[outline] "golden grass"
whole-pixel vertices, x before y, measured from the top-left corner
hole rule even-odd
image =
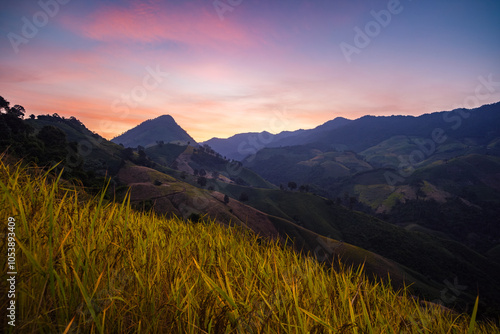
[[[453,315],[435,307],[423,307],[416,301],[406,296],[406,291],[395,292],[388,284],[368,282],[361,269],[344,268],[336,272],[275,242],[261,240],[252,233],[236,227],[227,228],[213,221],[197,224],[187,223],[179,219],[166,219],[151,213],[133,212],[128,203],[106,203],[101,196],[90,199],[39,170],[6,165],[2,162],[0,168],[1,203],[0,208],[2,221],[12,216],[16,219],[17,255],[16,331],[27,333],[322,333],[490,333],[500,332],[494,325],[476,323],[465,315]],[[6,273],[7,259],[2,255],[2,270]],[[2,309],[8,302],[2,297]]]

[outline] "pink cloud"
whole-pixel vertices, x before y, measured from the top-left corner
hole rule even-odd
[[[67,16],[61,19],[64,26],[74,32],[89,39],[106,42],[134,42],[151,43],[171,41],[194,46],[226,47],[230,46],[249,47],[257,43],[256,37],[250,35],[246,30],[234,23],[220,20],[215,10],[210,5],[209,10],[200,4],[196,6],[187,4],[180,6],[164,3],[152,2],[147,3],[134,1],[127,7],[112,5],[103,6],[87,17]]]

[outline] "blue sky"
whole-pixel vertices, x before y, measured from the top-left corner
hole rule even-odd
[[[40,114],[52,113],[79,118],[93,130],[109,139],[145,120],[169,113],[198,141],[214,137],[226,137],[239,132],[266,130],[272,132],[314,127],[336,117],[356,118],[365,115],[417,115],[464,106],[471,107],[500,100],[500,83],[481,88],[480,99],[474,97],[482,81],[500,82],[500,2],[490,0],[422,1],[259,1],[255,0],[179,1],[109,1],[47,0],[26,2],[2,1],[0,19],[0,94],[12,103],[23,105],[29,113]],[[357,52],[346,53],[345,45]]]

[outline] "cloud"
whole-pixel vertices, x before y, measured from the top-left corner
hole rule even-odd
[[[120,6],[113,4],[101,6],[84,18],[77,15],[68,15],[62,18],[62,24],[68,29],[86,38],[102,42],[122,42],[127,43],[131,42],[159,44],[166,42],[171,42],[194,47],[226,48],[231,47],[253,47],[258,41],[255,37],[249,34],[247,30],[233,22],[220,20],[214,8],[205,5],[187,2],[182,5],[176,5],[166,2],[144,2],[134,1],[125,6]]]

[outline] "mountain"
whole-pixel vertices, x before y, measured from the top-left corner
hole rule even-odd
[[[195,144],[195,140],[183,129],[176,123],[172,116],[168,115],[164,115],[154,119],[150,119],[114,138],[111,141],[117,144],[121,144],[126,147],[130,147],[135,148],[139,146],[148,147],[154,145],[158,142],[162,141],[166,143],[176,142],[185,143],[189,142]]]
[[[266,131],[260,132],[253,132],[237,134],[226,139],[214,138],[202,143],[211,146],[215,151],[228,158],[240,161],[249,155],[253,155],[262,148],[269,147],[275,147],[297,145],[307,143],[321,133],[334,130],[343,126],[352,121],[341,117],[337,117],[313,129],[305,130],[302,129],[294,131],[284,131],[278,134],[272,134]]]
[[[497,249],[500,238],[500,228],[498,218],[500,212],[500,102],[470,110],[461,109],[418,116],[362,117],[334,130],[314,133],[301,145],[263,148],[255,154],[244,159],[243,164],[273,183],[285,187],[291,182],[334,201],[381,218],[396,225],[457,241],[498,262]]]
[[[266,131],[260,132],[253,132],[237,134],[226,139],[214,138],[204,142],[202,144],[208,145],[217,152],[229,159],[240,161],[249,155],[254,154],[259,150],[271,144],[272,143],[286,138],[293,137],[306,130],[298,130],[296,131],[285,131],[275,135]]]
[[[446,142],[457,140],[465,143],[469,142],[475,145],[487,145],[491,140],[500,137],[500,102],[473,109],[458,109],[427,114],[416,117],[412,116],[364,116],[349,123],[335,131],[325,131],[309,137],[307,143],[312,143],[315,148],[322,149],[332,149],[334,145],[344,145],[347,149],[358,153],[395,136],[419,137],[423,139],[436,141],[438,132],[442,138],[446,138]]]
[[[313,129],[292,131],[285,131],[275,135],[265,131],[261,132],[241,133],[225,139],[213,138],[203,143],[208,145],[227,158],[241,161],[248,156],[255,155],[259,150],[266,148],[305,145],[325,151],[344,151],[349,150],[359,153],[397,136],[404,136],[425,139],[432,138],[432,130],[441,129],[448,143],[455,140],[462,141],[466,139],[471,140],[478,145],[487,145],[500,136],[500,102],[471,110],[465,109],[458,109],[427,114],[416,117],[412,116],[365,116],[355,120],[350,120],[339,117],[325,123]],[[496,145],[488,148],[500,152],[500,147],[496,141]]]
[[[412,170],[432,164],[445,162],[456,157],[473,154],[500,156],[500,102],[471,110],[459,109],[448,112],[441,112],[423,115],[418,117],[408,116],[398,116],[382,117],[366,116],[334,128],[321,126],[313,130],[306,131],[294,137],[286,138],[260,149],[254,154],[245,158],[242,163],[277,185],[291,181],[329,186],[337,179],[378,168],[393,168],[397,174],[385,173],[386,176],[390,174],[392,179],[386,182],[392,185],[407,178],[408,170]]]
[[[411,293],[429,300],[440,300],[450,307],[472,307],[477,293],[481,294],[481,309],[497,315],[500,296],[495,284],[500,278],[498,224],[496,220],[499,215],[499,158],[495,154],[499,141],[494,132],[486,131],[483,136],[467,137],[481,132],[471,127],[466,135],[450,137],[450,141],[435,146],[435,151],[400,183],[390,186],[384,176],[386,172],[398,173],[397,169],[383,166],[393,155],[408,154],[420,146],[413,140],[426,138],[411,136],[390,137],[360,152],[323,148],[314,140],[315,136],[340,131],[356,121],[351,121],[337,128],[335,122],[326,124],[319,132],[283,133],[279,141],[309,137],[307,145],[263,148],[251,160],[247,158],[241,163],[226,159],[206,145],[191,146],[174,143],[158,143],[142,150],[135,150],[112,143],[90,131],[79,120],[50,116],[4,124],[11,131],[22,128],[21,123],[34,127],[16,137],[19,142],[26,138],[24,154],[40,158],[52,154],[58,143],[58,154],[51,159],[65,169],[72,166],[72,157],[65,149],[76,148],[76,160],[79,164],[72,174],[63,174],[63,178],[75,180],[79,184],[83,176],[90,181],[94,174],[111,178],[107,198],[122,201],[128,193],[134,209],[153,210],[162,215],[181,217],[191,223],[209,218],[225,225],[237,225],[250,230],[262,237],[285,241],[297,251],[314,256],[330,265],[335,258],[341,258],[343,263],[358,265],[365,263],[365,273],[381,278],[390,273],[392,284],[413,283]],[[263,179],[255,170],[265,163],[275,177],[294,176],[310,183],[278,187]],[[445,292],[451,280],[465,288],[451,303]],[[475,119],[471,110],[469,120],[483,125],[493,119]],[[52,135],[62,138],[54,145]]]

